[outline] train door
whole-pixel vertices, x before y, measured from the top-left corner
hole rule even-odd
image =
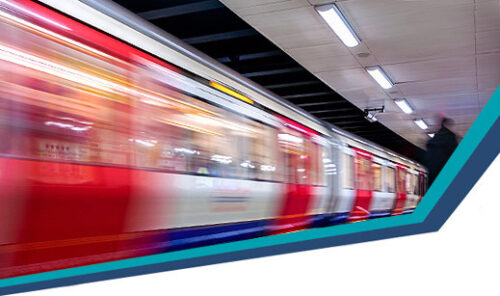
[[[389,170],[387,161],[374,156],[372,164],[372,170],[373,182],[372,186],[373,194],[373,199],[370,207],[371,217],[374,218],[378,217],[389,216],[394,202],[394,191],[389,187],[394,186],[394,174]]]
[[[392,215],[401,215],[403,212],[407,197],[406,184],[406,175],[407,170],[406,167],[402,166],[403,165],[398,164],[396,170],[396,200],[392,211]]]
[[[309,209],[313,203],[312,200],[314,196],[311,180],[311,153],[310,146],[312,131],[293,122],[285,118],[281,118],[285,121],[285,125],[280,131],[278,138],[285,164],[285,186],[281,206],[275,226],[275,233],[280,233],[302,229],[307,227],[310,222],[308,215]]]
[[[340,170],[343,166],[344,158],[343,147],[338,139],[334,138],[331,138],[327,150],[330,152],[328,157],[323,159],[324,172],[327,178],[327,182],[329,199],[328,204],[327,211],[329,214],[328,221],[325,223],[329,224],[333,222],[332,220],[336,217],[336,210],[339,206],[342,197],[342,193],[343,181],[340,177],[342,172]]]
[[[425,173],[420,171],[419,174],[419,202],[420,202],[425,194]]]
[[[410,168],[407,169],[406,182],[406,188],[407,196],[404,208],[403,213],[409,213],[413,212],[417,205],[419,200],[419,196],[417,191],[418,185],[418,172]]]
[[[311,174],[310,183],[313,189],[313,199],[310,204],[308,214],[313,216],[311,217],[312,226],[323,226],[327,224],[329,216],[328,211],[332,201],[333,193],[333,177],[337,172],[337,164],[330,149],[331,148],[327,140],[320,136],[313,135],[309,144],[310,158],[310,170]]]
[[[339,145],[338,154],[338,158],[339,170],[336,179],[337,189],[334,189],[335,194],[331,209],[332,215],[330,219],[330,224],[337,224],[346,222],[348,219],[352,210],[356,194],[354,181],[355,179],[354,167],[355,151],[349,147]]]
[[[361,221],[369,218],[370,214],[370,208],[373,197],[372,186],[372,170],[371,170],[373,155],[364,151],[355,148],[355,190],[356,194],[354,203],[349,217],[349,221]]]

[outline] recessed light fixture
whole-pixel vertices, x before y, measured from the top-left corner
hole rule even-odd
[[[395,99],[394,101],[395,103],[404,113],[409,114],[413,113],[414,110],[410,105],[406,99],[402,98],[398,99]]]
[[[393,83],[387,75],[382,69],[380,66],[372,66],[366,68],[367,71],[372,77],[382,88],[387,89],[392,88],[393,84]]]
[[[329,5],[316,6],[315,9],[346,46],[350,47],[354,47],[360,44],[361,41],[347,20],[335,4],[327,4]]]
[[[415,119],[414,122],[418,127],[424,130],[428,128],[428,126],[426,122],[422,119]]]
[[[433,138],[435,135],[435,133],[428,133],[427,135],[431,138]]]

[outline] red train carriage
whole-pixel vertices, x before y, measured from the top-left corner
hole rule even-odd
[[[315,225],[329,225],[343,220],[358,221],[372,217],[375,210],[387,210],[385,205],[373,206],[373,191],[380,190],[383,178],[394,178],[379,160],[375,166],[374,157],[385,157],[407,164],[405,159],[389,155],[384,149],[331,130],[290,108],[273,106],[266,97],[254,92],[251,98],[228,85],[216,82],[217,78],[231,81],[222,74],[212,75],[199,63],[200,74],[188,72],[167,63],[174,55],[187,66],[195,61],[171,51],[164,45],[137,32],[131,33],[143,42],[137,46],[160,49],[155,57],[32,1],[18,0],[0,2],[0,134],[4,140],[0,145],[0,277],[5,277],[81,265],[302,229]],[[403,213],[406,198],[405,183],[406,167],[401,164],[396,170],[397,197],[392,214]],[[350,157],[342,158],[347,140],[354,151]],[[111,35],[114,25],[103,29]],[[259,101],[275,108],[263,108]],[[390,192],[394,182],[384,186]]]

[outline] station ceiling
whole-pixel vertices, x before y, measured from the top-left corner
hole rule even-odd
[[[136,1],[132,0],[114,0],[120,5],[137,14],[150,22],[245,76],[320,119],[327,121],[345,130],[402,154],[418,159],[420,148],[379,122],[371,123],[364,118],[363,109],[355,103],[348,100],[344,94],[340,95],[326,82],[315,74],[313,70],[306,68],[307,63],[299,62],[282,46],[278,46],[260,33],[219,1],[213,0],[171,0],[167,1],[149,0]],[[260,5],[257,1],[233,1],[244,8],[249,8],[248,4]],[[287,26],[284,20],[275,20],[283,26]],[[278,1],[284,3],[301,2],[300,1]],[[336,37],[331,33],[332,40]]]
[[[229,8],[244,20],[326,84],[359,108],[385,105],[386,111],[377,117],[381,123],[416,145],[423,147],[429,138],[427,134],[439,128],[439,114],[454,119],[453,131],[460,137],[464,135],[500,83],[500,0],[492,0],[292,0],[287,1],[271,0],[220,0]],[[315,6],[333,3],[337,6],[361,40],[360,44],[350,48],[345,46],[316,11]],[[364,68],[379,65],[394,83],[392,88],[384,90],[370,77]],[[415,110],[412,114],[404,114],[393,101],[399,98],[405,98]],[[430,127],[425,131],[416,126],[414,119],[423,118]]]

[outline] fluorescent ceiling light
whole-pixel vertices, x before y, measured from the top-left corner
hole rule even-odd
[[[367,67],[366,69],[368,72],[372,77],[382,88],[387,89],[391,88],[393,85],[393,83],[387,75],[381,68],[380,66],[373,66],[371,67]]]
[[[406,99],[402,98],[400,99],[395,99],[394,101],[396,104],[404,113],[409,114],[413,113],[414,110],[413,109],[409,104]]]
[[[435,135],[435,133],[428,133],[427,135],[431,138],[433,138]]]
[[[317,6],[315,8],[328,25],[333,30],[346,46],[350,47],[354,47],[360,44],[360,40],[346,19],[338,8],[335,4],[328,4],[330,5]]]
[[[417,126],[424,130],[428,128],[428,126],[426,122],[422,119],[415,119],[414,121]]]

